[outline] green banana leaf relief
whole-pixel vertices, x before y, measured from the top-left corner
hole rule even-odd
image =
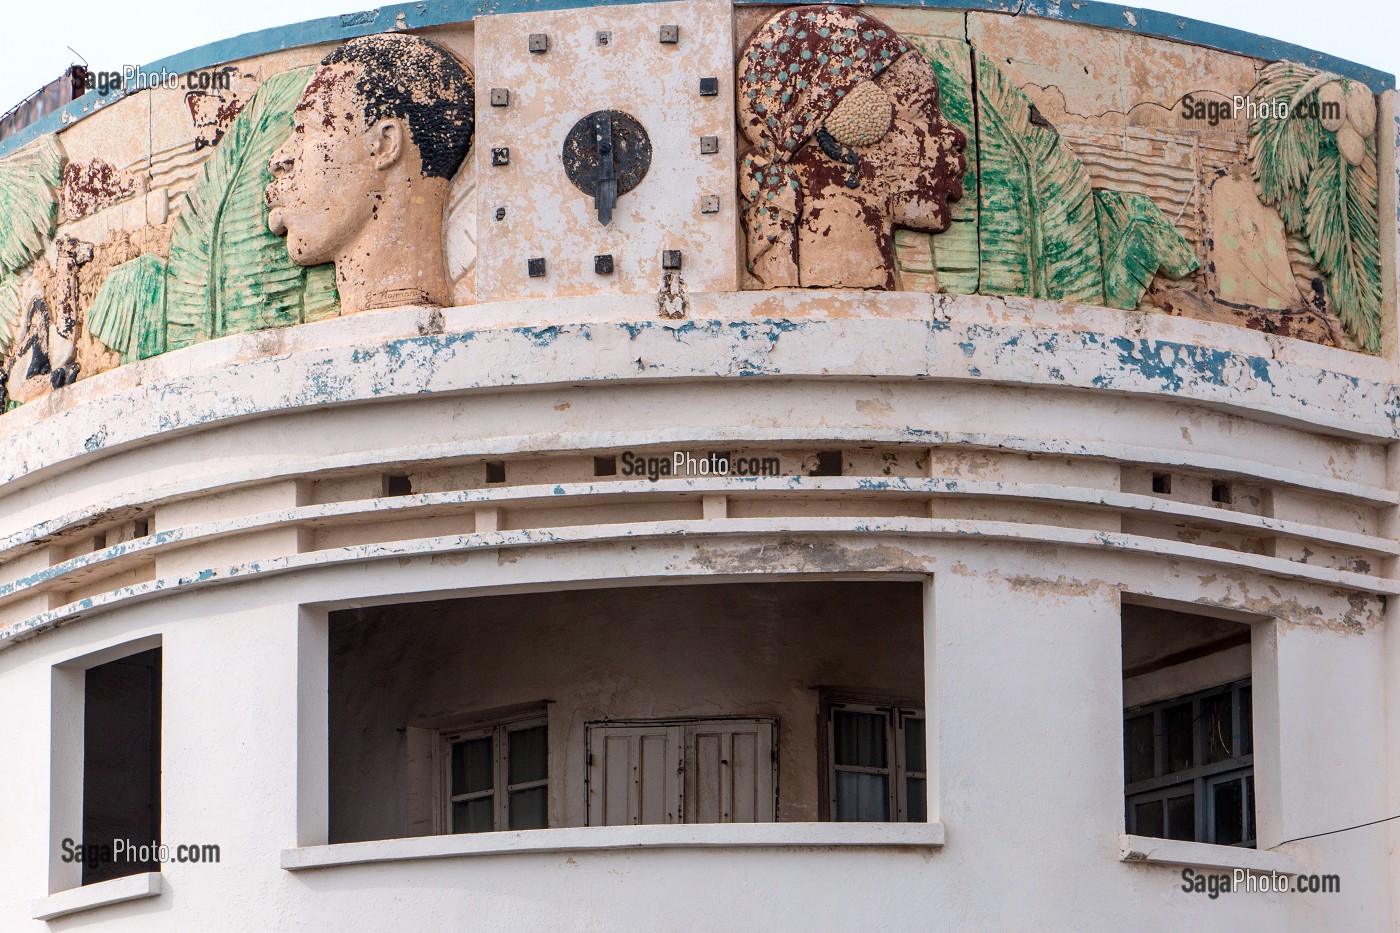
[[[293,110],[312,72],[308,67],[274,76],[266,81],[232,125],[184,198],[174,219],[168,262],[148,254],[114,268],[102,285],[88,313],[89,329],[105,346],[121,354],[123,361],[145,358],[224,335],[291,325],[333,316],[338,312],[333,265],[302,268],[289,259],[284,240],[269,231],[263,193],[271,178],[267,163],[293,130]]]
[[[1009,295],[1099,304],[1127,310],[1135,309],[1159,269],[1172,277],[1186,276],[1200,267],[1187,242],[1150,199],[1143,195],[1095,189],[1083,164],[1017,86],[986,55],[955,39],[915,40],[929,58],[939,81],[942,113],[968,137],[968,169],[963,200],[954,204],[954,218],[949,230],[929,237],[940,290],[962,294]]]
[[[55,136],[49,134],[0,161],[0,354],[4,353],[14,339],[19,320],[20,288],[20,273],[42,254],[54,234],[58,211],[58,189],[66,159],[63,148]]]
[[[161,315],[166,303],[166,263],[155,255],[145,254],[113,268],[104,280],[87,313],[87,327],[90,334],[108,348],[120,354],[123,364],[157,355],[164,350],[164,321]]]
[[[1357,82],[1291,62],[1276,62],[1262,68],[1252,99],[1287,102],[1287,117],[1256,115],[1250,122],[1249,159],[1260,201],[1277,208],[1288,230],[1303,237],[1326,282],[1329,304],[1351,336],[1368,352],[1379,352],[1381,335],[1380,306],[1381,301],[1378,182],[1375,135],[1377,106],[1370,89]]]
[[[0,277],[7,277],[24,268],[43,252],[54,233],[58,209],[57,190],[60,184],[65,158],[62,146],[54,135],[47,135],[0,161]]]
[[[1104,305],[1122,309],[1134,309],[1159,269],[1174,279],[1184,277],[1199,268],[1199,262],[1190,247],[1149,197],[1142,194],[1095,189],[1094,194],[1103,272]]]

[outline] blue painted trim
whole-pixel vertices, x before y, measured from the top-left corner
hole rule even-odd
[[[1227,27],[1178,16],[1094,0],[826,0],[838,4],[942,9],[1028,15],[1178,41],[1272,61],[1288,59],[1363,82],[1377,94],[1396,87],[1395,75],[1296,45]],[[140,69],[147,74],[182,73],[296,47],[335,42],[396,29],[416,29],[474,20],[477,16],[636,4],[652,0],[422,0],[257,31],[207,44],[160,60]],[[112,94],[102,97],[94,90],[0,142],[0,157],[41,136],[54,133],[121,98]],[[733,0],[734,5],[797,5],[808,0]]]

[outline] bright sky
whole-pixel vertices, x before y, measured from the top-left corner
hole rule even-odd
[[[92,0],[66,0],[57,4],[25,0],[7,5],[5,33],[0,41],[0,113],[60,74],[71,64],[80,61],[69,49],[70,45],[95,69],[117,71],[124,65],[141,65],[216,40],[264,28],[353,11],[355,0],[230,0],[203,2],[184,0],[144,0],[131,4]],[[1390,72],[1400,74],[1400,3],[1391,0],[1153,0],[1153,8],[1289,41]]]

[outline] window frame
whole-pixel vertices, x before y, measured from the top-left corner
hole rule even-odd
[[[856,771],[860,773],[887,773],[890,778],[888,786],[888,823],[927,822],[928,765],[927,732],[927,711],[922,703],[911,696],[822,688],[818,728],[820,740],[820,799],[819,816],[823,822],[837,822],[836,775],[839,770]],[[835,754],[835,714],[837,710],[882,715],[886,718],[886,748],[893,749],[885,767],[876,769],[837,765]],[[906,734],[912,722],[925,732],[925,770],[912,772],[908,767]],[[909,815],[908,782],[910,778],[923,779],[925,788],[925,820],[911,820]]]
[[[478,832],[518,831],[510,826],[509,806],[511,792],[546,787],[545,829],[552,825],[548,792],[552,779],[549,750],[549,725],[547,708],[544,704],[510,714],[491,717],[476,717],[460,722],[455,726],[437,729],[434,744],[435,805],[434,832],[440,835],[474,834],[469,831],[456,831],[453,821],[453,803],[492,796],[492,829]],[[453,795],[451,773],[453,744],[489,737],[492,741],[492,788],[488,790]],[[542,726],[546,729],[546,769],[545,778],[512,784],[509,780],[509,734]]]
[[[1148,835],[1139,830],[1136,809],[1139,803],[1163,802],[1163,836],[1151,838],[1180,839],[1171,835],[1166,800],[1188,793],[1193,797],[1193,823],[1191,836],[1183,841],[1242,848],[1257,848],[1258,826],[1257,795],[1249,791],[1255,775],[1253,729],[1253,677],[1247,678],[1129,709],[1123,710],[1123,787],[1125,832],[1132,835]],[[1189,703],[1191,707],[1191,767],[1177,771],[1165,772],[1168,737],[1164,722],[1165,711]],[[1241,840],[1233,843],[1215,842],[1215,787],[1233,780],[1241,781]],[[1204,702],[1226,694],[1230,695],[1231,755],[1216,762],[1206,763],[1209,738],[1205,727]],[[1128,723],[1144,716],[1152,716],[1153,776],[1129,783],[1130,748],[1128,738]],[[1245,720],[1241,695],[1251,694],[1250,736],[1242,731]]]

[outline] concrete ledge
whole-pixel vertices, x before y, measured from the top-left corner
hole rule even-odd
[[[1070,486],[942,478],[793,476],[781,478],[728,477],[543,484],[453,491],[316,504],[173,528],[62,561],[20,579],[0,583],[0,605],[39,592],[62,588],[65,576],[105,566],[112,572],[180,547],[235,535],[311,522],[325,528],[336,522],[378,515],[385,519],[460,514],[465,506],[547,507],[573,503],[576,497],[609,504],[643,497],[656,500],[709,493],[739,498],[748,495],[788,495],[793,506],[786,516],[804,518],[801,495],[824,492],[850,493],[865,496],[976,497],[1087,505],[1126,512],[1192,519],[1309,542],[1317,541],[1386,556],[1400,556],[1400,545],[1391,539],[1138,494]],[[44,539],[46,524],[0,539],[0,562]]]
[[[702,536],[716,542],[773,537],[809,536],[830,539],[849,535],[868,540],[967,538],[982,542],[1025,542],[1148,555],[1159,558],[1197,561],[1204,565],[1256,572],[1283,579],[1378,595],[1400,595],[1400,581],[1298,563],[1285,559],[1128,534],[1000,521],[906,518],[791,517],[660,521],[641,524],[604,524],[485,532],[346,546],[246,562],[231,567],[211,568],[178,577],[159,577],[84,598],[0,628],[0,651],[23,639],[96,613],[185,592],[349,564],[361,564],[379,560],[492,551],[503,548],[549,548],[557,551],[566,547],[624,541],[631,543],[684,539],[697,542]]]
[[[771,378],[787,379],[933,381],[1083,390],[1123,397],[1178,401],[1247,418],[1380,444],[1400,437],[1400,393],[1374,358],[1222,324],[1211,327],[1158,315],[1100,315],[1101,309],[1041,302],[966,296],[932,296],[908,293],[779,292],[696,294],[695,320],[659,323],[639,315],[649,296],[608,296],[604,306],[583,298],[551,300],[556,326],[480,327],[495,305],[445,310],[442,318],[465,329],[440,333],[405,331],[412,314],[400,309],[214,340],[99,374],[0,417],[0,436],[16,454],[0,464],[0,484],[37,482],[43,476],[184,430],[206,431],[222,423],[340,404],[545,386]],[[932,423],[919,427],[918,443],[946,443]],[[603,308],[632,320],[590,321]],[[818,318],[845,310],[864,317]],[[1066,439],[1082,456],[1084,439]],[[833,348],[872,348],[864,354]]]
[[[758,847],[865,847],[938,848],[944,844],[944,825],[939,822],[927,823],[780,823],[653,825],[561,828],[523,831],[441,835],[286,849],[281,854],[281,868],[292,871],[347,865],[450,857],[601,850],[708,847],[713,848]]]
[[[1297,858],[1285,853],[1211,844],[1163,839],[1124,834],[1120,838],[1120,859],[1127,862],[1228,869],[1244,869],[1256,872],[1294,875],[1300,871]]]
[[[102,906],[140,899],[159,896],[162,890],[162,875],[158,872],[146,872],[82,886],[35,899],[32,904],[32,917],[37,920],[50,920]]]

